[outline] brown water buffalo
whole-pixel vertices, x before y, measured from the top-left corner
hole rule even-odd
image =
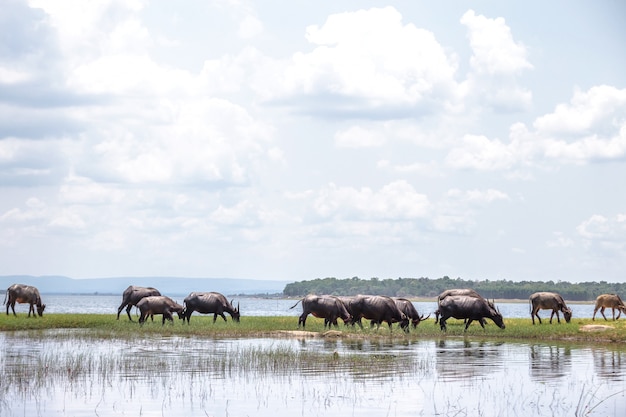
[[[626,307],[624,303],[621,299],[618,294],[602,294],[596,298],[596,302],[593,315],[592,320],[595,320],[595,315],[600,308],[600,312],[606,321],[607,319],[604,313],[605,308],[611,308],[614,322],[616,319],[615,314],[615,310],[618,309],[618,314],[617,319],[619,319],[623,311],[626,315]]]
[[[40,294],[37,288],[33,286],[22,284],[13,284],[6,290],[4,302],[6,305],[6,314],[9,315],[9,306],[12,310],[15,317],[16,316],[15,309],[15,303],[25,304],[29,304],[29,308],[28,317],[30,317],[32,311],[33,317],[36,317],[35,312],[35,305],[37,308],[37,314],[41,317],[46,306],[42,302]]]
[[[160,314],[163,316],[162,323],[164,325],[166,319],[173,322],[172,312],[177,312],[180,319],[184,319],[183,313],[184,307],[174,301],[170,298],[165,296],[149,296],[141,299],[136,305],[141,314],[139,320],[139,322],[142,326],[147,317]]]
[[[329,327],[329,328],[333,325],[337,326],[337,319],[340,318],[346,323],[350,322],[352,318],[343,302],[338,297],[330,295],[322,295],[320,296],[311,294],[296,302],[290,309],[295,308],[300,302],[302,303],[303,313],[299,316],[298,327],[304,327],[309,313],[315,317],[320,318],[324,318],[324,328]]]
[[[562,312],[567,323],[570,322],[572,315],[571,309],[567,307],[561,295],[557,293],[549,292],[535,292],[529,298],[529,302],[531,306],[531,315],[533,326],[535,323],[535,315],[541,325],[542,321],[537,312],[541,309],[547,309],[552,310],[550,318],[550,323],[552,323],[552,317],[556,314],[558,323],[560,324],[559,311]]]
[[[439,322],[441,330],[446,332],[446,320],[451,317],[458,319],[467,319],[465,326],[465,332],[473,320],[477,320],[485,329],[485,318],[490,318],[500,329],[505,329],[505,325],[501,313],[495,308],[494,304],[481,297],[479,298],[466,295],[449,295],[440,300],[438,306],[441,316]]]
[[[123,299],[121,304],[118,309],[117,318],[119,321],[119,316],[124,307],[126,307],[127,314],[130,321],[132,320],[130,313],[131,308],[136,305],[142,298],[150,296],[160,296],[161,294],[157,289],[150,287],[146,287],[136,286],[130,285],[123,293]]]
[[[362,328],[361,318],[364,318],[379,327],[382,322],[386,322],[391,332],[393,323],[399,323],[401,328],[407,333],[409,330],[409,319],[398,307],[393,299],[387,296],[371,295],[357,295],[351,299],[349,309],[352,315],[352,324],[357,323]]]
[[[214,314],[213,321],[214,324],[219,314],[226,322],[227,320],[224,313],[229,313],[233,320],[236,322],[240,322],[240,317],[239,304],[236,309],[232,304],[232,302],[228,302],[227,298],[219,292],[191,292],[184,300],[185,309],[183,313],[184,317],[188,323],[193,312],[196,311],[202,314]]]
[[[409,300],[405,298],[397,297],[392,297],[392,298],[400,310],[402,312],[406,315],[409,320],[411,320],[413,327],[416,328],[418,324],[422,321],[426,320],[430,315],[426,316],[422,315],[420,316],[413,303]]]

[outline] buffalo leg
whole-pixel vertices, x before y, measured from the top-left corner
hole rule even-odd
[[[164,325],[166,320],[166,319],[172,322],[173,324],[173,317],[170,311],[169,310],[165,310],[162,315],[163,316],[162,321],[162,325]]]
[[[121,312],[124,308],[125,306],[126,308],[126,303],[122,303],[118,309],[117,318],[118,321],[119,319],[119,317]]]
[[[306,319],[308,315],[308,313],[303,313],[299,318],[298,325],[298,327],[299,329],[301,324],[303,328],[305,327]]]
[[[183,322],[184,323],[186,319],[187,323],[188,324],[189,324],[190,318],[193,312],[193,310],[188,308],[184,311]]]
[[[130,321],[133,321],[131,316],[130,311],[132,307],[132,306],[133,305],[129,304],[126,309],[127,314]]]
[[[443,317],[439,319],[439,322],[441,331],[447,331],[446,320],[448,319]]]
[[[14,316],[16,316],[15,307],[15,301],[11,301],[13,302],[10,302],[10,306],[12,310]],[[9,313],[8,314],[9,304],[7,304],[7,316]]]

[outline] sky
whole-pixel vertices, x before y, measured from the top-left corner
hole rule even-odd
[[[448,277],[478,280],[624,281],[626,277],[626,30],[626,5],[621,1],[382,1],[106,0],[0,0],[0,275],[64,275],[76,278],[125,276],[222,277],[296,281],[327,277],[348,278]]]

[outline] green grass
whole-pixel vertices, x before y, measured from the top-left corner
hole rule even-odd
[[[142,327],[136,321],[130,322],[125,316],[117,320],[114,314],[46,314],[42,317],[28,318],[24,313],[17,316],[0,314],[0,331],[40,330],[57,329],[87,329],[94,335],[100,337],[140,337],[144,335],[200,335],[210,337],[260,337],[288,335],[287,331],[304,330],[316,333],[324,333],[323,319],[308,317],[306,329],[297,329],[298,318],[286,316],[272,317],[242,317],[240,324],[234,322],[229,318],[226,323],[220,318],[213,324],[211,316],[192,316],[190,325],[184,324],[176,317],[173,323],[168,322],[161,326],[161,316],[156,316],[154,322],[147,321]],[[532,325],[530,318],[505,319],[506,329],[502,330],[489,321],[484,331],[478,323],[473,323],[466,333],[461,321],[449,319],[447,332],[443,333],[431,318],[406,334],[395,324],[391,333],[384,323],[379,330],[371,329],[366,325],[364,329],[339,326],[333,336],[353,338],[379,338],[410,339],[452,337],[468,337],[482,339],[515,339],[527,341],[549,340],[578,341],[600,343],[626,343],[626,320],[611,321],[584,319],[573,319],[571,323],[549,324],[545,319],[543,324]],[[614,329],[601,332],[583,332],[580,327],[589,324],[612,325]]]

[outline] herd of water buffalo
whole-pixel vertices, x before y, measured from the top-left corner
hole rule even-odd
[[[374,295],[341,296],[325,295],[308,295],[292,305],[292,309],[301,303],[303,311],[298,320],[298,326],[304,327],[309,314],[324,319],[324,327],[336,326],[339,319],[350,325],[358,324],[362,328],[362,319],[369,320],[372,326],[380,326],[384,321],[391,328],[395,322],[407,333],[411,324],[415,328],[422,321],[430,317],[419,314],[412,302],[405,298]],[[149,316],[162,315],[162,324],[167,320],[173,321],[173,313],[177,313],[180,319],[188,323],[194,311],[203,314],[214,314],[213,323],[220,316],[226,321],[225,313],[229,314],[235,322],[240,322],[239,304],[236,308],[225,296],[217,292],[192,292],[183,301],[184,306],[163,295],[156,288],[134,286],[130,285],[122,294],[122,304],[118,307],[117,320],[124,307],[131,322],[131,308],[135,305],[140,312],[139,324],[143,324]],[[490,301],[471,289],[451,289],[443,292],[437,297],[437,309],[435,313],[435,323],[439,323],[441,330],[446,331],[446,321],[450,318],[465,320],[465,330],[476,320],[484,329],[485,319],[491,319],[501,330],[505,328],[504,319],[494,301]],[[42,317],[45,307],[37,288],[29,285],[15,284],[7,288],[4,302],[8,316],[10,306],[15,316],[15,303],[25,303],[30,305],[28,316],[37,314]],[[559,312],[563,313],[564,319],[569,323],[573,313],[558,293],[548,292],[536,292],[529,297],[532,321],[535,325],[535,317],[541,322],[538,312],[542,309],[551,310],[550,324],[555,314],[560,324]],[[619,319],[623,311],[626,315],[626,306],[617,294],[603,294],[597,297],[592,319],[594,320],[598,309],[606,321],[605,308],[612,308],[613,320]],[[619,313],[616,319],[615,310]]]

